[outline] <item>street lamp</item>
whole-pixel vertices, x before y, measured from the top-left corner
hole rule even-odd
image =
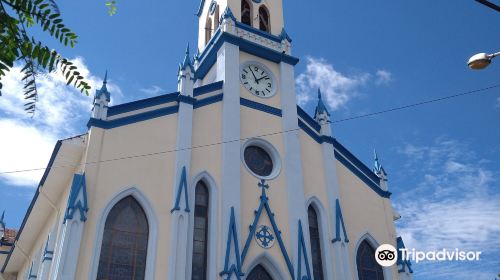
[[[480,70],[485,68],[491,63],[492,59],[496,57],[496,56],[500,56],[500,52],[498,52],[493,54],[479,53],[471,57],[468,62],[468,66],[472,69],[476,70]]]

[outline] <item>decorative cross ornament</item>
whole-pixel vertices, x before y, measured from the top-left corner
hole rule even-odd
[[[267,249],[271,248],[274,244],[275,239],[271,229],[268,226],[262,225],[257,228],[255,236],[256,241],[262,248]]]

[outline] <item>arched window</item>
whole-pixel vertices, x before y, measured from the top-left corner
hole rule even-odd
[[[207,45],[210,40],[212,35],[212,21],[210,17],[207,17],[207,19],[205,29],[205,36],[206,42],[205,42]]]
[[[316,211],[311,204],[308,209],[308,215],[309,229],[311,249],[311,253],[314,279],[317,280],[323,280],[324,278],[323,274],[322,259],[321,247],[319,226],[318,217]]]
[[[218,29],[220,21],[219,5],[217,5],[215,9],[214,16],[214,32]]]
[[[376,262],[375,257],[375,250],[365,239],[360,245],[357,252],[356,260],[359,280],[382,280],[384,279],[382,267]]]
[[[247,0],[242,0],[241,5],[241,22],[248,25],[252,26],[251,6]]]
[[[208,228],[209,206],[209,192],[207,186],[203,181],[199,181],[196,186],[195,193],[195,201],[194,224],[193,245],[192,268],[192,280],[203,280],[207,279],[208,246]]]
[[[268,9],[263,5],[259,8],[259,29],[266,32],[270,32],[270,18]]]
[[[258,265],[254,268],[253,268],[246,279],[249,280],[272,280],[272,278],[262,265]]]
[[[108,280],[137,279],[145,279],[145,271],[149,231],[149,224],[144,210],[132,196],[128,196],[117,203],[111,210],[106,219],[99,261],[97,280],[104,279]]]

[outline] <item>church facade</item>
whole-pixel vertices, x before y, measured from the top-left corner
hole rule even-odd
[[[405,245],[397,235],[394,224],[398,215],[392,209],[386,174],[377,157],[373,171],[359,160],[335,138],[331,128],[330,115],[319,94],[314,116],[309,115],[296,104],[294,67],[300,60],[292,55],[292,41],[284,27],[282,0],[202,0],[198,12],[200,32],[198,43],[199,52],[192,58],[187,50],[178,72],[178,87],[176,92],[114,106],[109,105],[111,94],[104,85],[96,93],[87,133],[58,142],[14,242],[1,245],[0,262],[2,277],[6,279],[93,279],[288,279],[299,280],[316,279],[411,279],[411,263],[400,260],[392,267],[382,267],[375,262],[375,250],[383,243],[399,248]]]

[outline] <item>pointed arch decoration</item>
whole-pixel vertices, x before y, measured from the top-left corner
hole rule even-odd
[[[86,215],[89,209],[87,201],[87,192],[86,187],[85,174],[74,174],[67,207],[64,219],[64,224],[68,220],[72,220],[76,212],[79,211],[80,215],[80,221],[84,222],[88,219]]]
[[[311,274],[311,270],[309,266],[309,261],[305,243],[302,226],[301,220],[299,220],[298,233],[298,252],[297,273],[297,279],[312,279]],[[303,275],[302,270],[302,258],[303,256],[304,265],[306,269],[306,275]]]
[[[247,254],[252,240],[255,233],[257,229],[257,225],[259,221],[263,211],[265,209],[270,221],[277,239],[279,246],[288,268],[291,278],[295,280],[293,266],[291,262],[285,246],[281,236],[281,232],[279,229],[275,220],[275,216],[270,207],[269,203],[269,199],[266,193],[266,189],[270,186],[266,184],[265,180],[261,180],[261,182],[257,185],[262,189],[262,193],[260,197],[260,203],[259,207],[257,211],[255,211],[256,215],[254,221],[250,227],[250,231],[246,240],[244,248],[242,252],[241,260],[243,264]]]
[[[247,280],[271,280],[273,279],[269,273],[263,266],[259,264],[253,268],[247,277]]]
[[[181,210],[180,205],[181,196],[184,191],[185,207],[184,211],[186,212],[190,212],[189,205],[188,195],[186,173],[186,167],[184,166],[182,170],[181,178],[178,186],[176,200],[174,206],[174,207],[171,211],[171,213]]]
[[[342,240],[340,236],[340,231],[341,227],[342,227],[344,238],[344,242],[347,243],[349,242],[347,232],[344,221],[340,204],[339,199],[336,199],[336,235],[335,239],[332,240],[332,243],[338,242]]]
[[[226,280],[230,280],[233,274],[234,274],[237,279],[240,280],[244,275],[241,270],[242,263],[240,255],[239,247],[239,243],[237,233],[236,224],[235,220],[234,207],[231,207],[230,221],[227,240],[226,248],[226,252],[224,266],[224,270],[218,274],[221,276],[226,276]],[[235,259],[231,262],[230,258],[231,256],[231,248],[233,248]]]

